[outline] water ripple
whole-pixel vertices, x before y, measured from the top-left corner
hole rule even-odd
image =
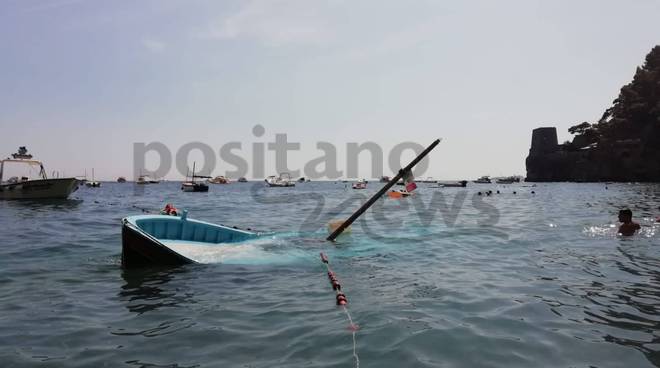
[[[362,367],[660,367],[660,224],[654,222],[660,202],[660,185],[594,184],[539,184],[533,189],[519,185],[500,187],[502,194],[472,201],[477,186],[465,190],[420,188],[418,197],[405,203],[386,199],[381,205],[391,210],[381,216],[370,213],[334,244],[323,241],[327,220],[347,215],[360,198],[343,211],[338,206],[354,194],[341,183],[304,183],[289,191],[258,191],[253,198],[249,185],[214,186],[207,195],[180,193],[177,182],[137,189],[132,186],[108,183],[100,190],[80,189],[72,201],[32,202],[0,202],[3,243],[0,247],[0,348],[4,366],[68,366],[195,367],[218,366],[267,367],[353,367],[352,337],[345,314],[337,308],[317,253],[327,252],[349,300],[349,310],[358,324],[357,347]],[[122,216],[160,208],[166,201],[189,210],[192,218],[259,229],[267,234],[237,255],[201,253],[207,265],[129,270],[119,268],[121,241],[119,220]],[[634,237],[617,237],[616,213],[620,207],[631,207],[643,230]],[[498,214],[483,213],[482,204],[491,206]],[[413,207],[420,200],[426,211]],[[432,201],[439,191],[443,201]],[[375,193],[375,184],[366,193]]]

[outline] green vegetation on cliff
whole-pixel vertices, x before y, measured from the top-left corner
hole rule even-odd
[[[526,161],[528,181],[635,181],[660,182],[660,46],[655,46],[647,56],[643,67],[638,67],[633,79],[630,83],[622,87],[619,95],[597,123],[584,122],[571,127],[567,130],[575,136],[573,140],[560,145],[556,144],[556,129],[547,127],[534,129],[530,153]]]
[[[595,125],[585,122],[569,128],[569,132],[576,135],[571,145],[575,148],[581,148],[594,143],[601,143],[607,145],[612,142],[627,140],[638,140],[642,146],[645,156],[654,152],[660,150],[660,46],[655,46],[647,56],[643,67],[638,67],[633,79],[630,83],[622,87],[618,98],[613,101],[613,105],[607,109],[599,121]]]

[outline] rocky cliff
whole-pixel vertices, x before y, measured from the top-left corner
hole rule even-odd
[[[550,127],[537,128],[533,131],[531,148],[526,161],[527,173],[527,181],[632,181],[660,182],[660,46],[655,46],[647,56],[644,65],[637,69],[633,81],[622,88],[618,97],[597,123],[584,122],[570,128],[569,132],[576,135],[570,143],[558,144],[556,128]]]

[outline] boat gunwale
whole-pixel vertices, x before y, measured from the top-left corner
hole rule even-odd
[[[144,238],[151,244],[160,250],[180,259],[185,263],[191,263],[198,264],[200,263],[173,249],[157,237],[149,233],[138,225],[137,222],[143,219],[147,219],[159,221],[161,220],[165,221],[169,220],[183,222],[190,222],[206,226],[213,227],[220,230],[238,233],[250,237],[259,237],[258,233],[235,228],[194,219],[182,218],[178,216],[148,214],[150,215],[135,215],[122,218],[122,226],[129,231]],[[196,243],[210,245],[238,243],[239,242],[223,242],[217,243],[213,242],[195,241]],[[166,239],[170,241],[175,239]]]
[[[26,181],[19,182],[13,183],[4,182],[0,183],[0,186],[7,186],[20,185],[30,183],[35,183],[49,181],[71,181],[71,180],[75,181],[79,181],[81,180],[74,178],[76,177],[69,177],[65,178],[49,178],[45,179],[41,178],[35,179],[30,179]]]
[[[146,231],[141,228],[137,224],[137,220],[152,218],[169,219],[179,219],[179,221],[188,222],[192,222],[210,226],[215,227],[221,228],[225,230],[242,233],[248,235],[254,236],[258,236],[258,233],[241,229],[230,227],[224,225],[212,223],[200,220],[188,218],[183,219],[179,216],[175,216],[155,214],[151,214],[147,215],[134,215],[125,217],[122,219],[122,223],[128,222],[137,228],[141,231],[146,233]],[[222,244],[220,243],[208,243],[211,244]]]

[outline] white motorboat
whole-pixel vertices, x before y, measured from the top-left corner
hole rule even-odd
[[[147,175],[140,175],[136,181],[135,183],[139,185],[157,184],[160,183],[160,180],[154,179]]]
[[[488,184],[492,183],[492,182],[489,176],[483,176],[478,179],[473,181],[474,183],[483,184]]]
[[[213,184],[229,184],[230,182],[231,181],[227,178],[223,176],[217,176],[215,177],[207,180],[208,183]]]
[[[28,154],[26,147],[20,147],[18,153],[12,154],[12,158],[8,158],[4,160],[0,160],[0,199],[65,199],[74,191],[78,189],[78,181],[75,177],[66,178],[48,179],[42,162],[32,159],[32,155]],[[39,170],[38,179],[31,179],[25,176],[20,177],[13,177],[6,181],[3,181],[3,176],[9,165],[26,166],[30,169],[36,168]]]
[[[365,179],[361,179],[356,182],[352,184],[352,189],[366,189],[367,187],[367,183],[368,183]]]
[[[265,179],[266,183],[271,187],[294,187],[296,182],[292,180],[290,174],[285,172],[284,173],[280,173],[279,177],[274,176],[270,176]]]

